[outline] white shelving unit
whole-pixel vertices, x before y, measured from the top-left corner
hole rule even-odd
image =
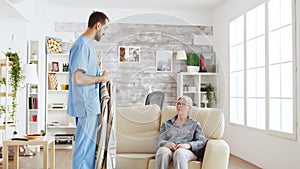
[[[27,134],[31,134],[40,133],[40,130],[44,129],[44,114],[40,111],[39,106],[39,93],[40,93],[38,85],[34,84],[27,84],[26,87],[26,96],[27,94],[26,100],[27,105],[26,103],[27,126],[27,131],[26,129]],[[39,66],[39,53],[40,55],[39,48],[39,41],[28,41],[28,46],[27,44],[28,49],[27,54],[27,63],[36,65],[36,70],[38,74]],[[34,88],[35,85],[38,88]]]
[[[200,107],[204,107],[202,101],[206,94],[206,93],[202,88],[201,90],[201,86],[205,86],[210,84],[215,87],[217,86],[217,73],[207,73],[189,72],[181,72],[177,74],[177,97],[184,96],[188,96],[192,98],[193,102],[195,105],[194,106]]]
[[[54,136],[58,134],[75,134],[76,129],[75,118],[68,115],[67,116],[68,91],[65,87],[68,83],[68,77],[69,75],[67,70],[63,70],[63,64],[68,64],[68,54],[47,54],[46,57],[46,84],[46,88],[45,86],[46,92],[46,126],[47,130],[46,131],[48,135],[52,135]],[[65,145],[61,145],[55,146],[58,148],[68,148],[73,147],[67,144]],[[58,71],[53,71],[54,64],[58,65]]]

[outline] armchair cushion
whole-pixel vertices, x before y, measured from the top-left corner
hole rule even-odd
[[[159,132],[160,124],[160,109],[158,105],[154,104],[152,105],[148,105],[129,107],[120,107],[116,109],[117,146],[117,153],[154,153],[155,155],[156,149],[156,139]]]

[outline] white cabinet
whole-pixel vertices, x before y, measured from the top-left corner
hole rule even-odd
[[[181,72],[177,74],[177,98],[181,96],[188,96],[192,98],[194,105],[195,106],[200,107],[204,107],[207,103],[205,102],[206,98],[206,87],[210,85],[216,88],[217,84],[217,73],[208,73],[188,72]],[[216,107],[218,105],[212,105],[212,107]]]
[[[47,62],[46,92],[46,116],[47,134],[52,135],[74,134],[76,128],[75,122],[75,118],[67,115],[68,91],[68,76],[69,78],[68,69],[68,54],[47,54],[47,59],[46,57]]]

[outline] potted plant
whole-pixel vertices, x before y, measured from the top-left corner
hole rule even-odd
[[[47,133],[43,130],[40,130],[40,134],[43,136],[47,135],[45,134]]]
[[[17,131],[13,131],[13,137],[17,137],[18,132]]]
[[[200,60],[198,59],[200,59],[198,54],[194,53],[187,53],[187,71],[190,72],[198,72],[199,70],[199,64]]]
[[[217,89],[210,84],[206,86],[206,98],[208,102],[208,107],[212,107],[212,105],[217,103],[217,99],[215,89]]]
[[[14,121],[14,117],[16,110],[17,106],[16,99],[18,89],[20,86],[20,82],[24,77],[22,74],[21,67],[20,63],[21,65],[19,54],[16,52],[11,51],[10,47],[8,51],[8,52],[5,53],[5,55],[8,59],[9,58],[11,64],[11,68],[9,71],[10,76],[9,83],[12,87],[12,91],[14,94],[12,97],[12,109],[10,113],[10,117],[11,116],[13,121]]]
[[[211,72],[216,73],[216,64],[212,64],[211,67]]]
[[[30,87],[31,93],[36,93],[37,91],[37,85],[34,85]]]

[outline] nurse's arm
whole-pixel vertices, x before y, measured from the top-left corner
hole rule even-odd
[[[72,73],[72,80],[73,84],[78,85],[89,85],[102,82],[106,82],[110,80],[111,80],[111,73],[107,72],[104,71],[102,75],[103,76],[90,76],[83,73],[83,70],[79,69]]]

